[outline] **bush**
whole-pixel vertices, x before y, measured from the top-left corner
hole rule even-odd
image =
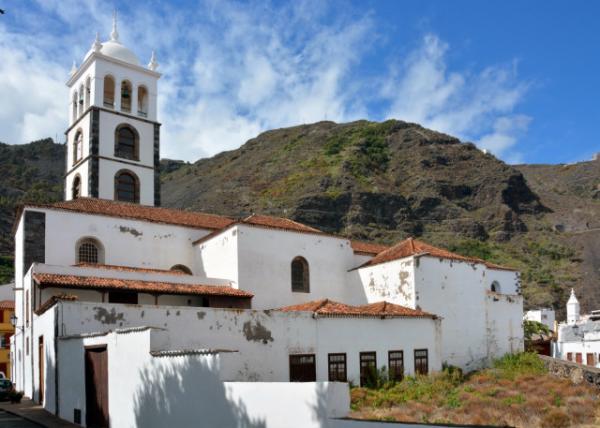
[[[543,418],[541,422],[541,426],[548,428],[566,428],[570,426],[570,420],[568,415],[564,411],[556,409],[552,409]]]
[[[495,360],[493,366],[500,371],[497,373],[502,377],[510,379],[514,379],[516,376],[529,374],[538,375],[546,373],[547,371],[542,361],[537,354],[529,352],[525,352],[517,354],[508,354],[497,360]]]

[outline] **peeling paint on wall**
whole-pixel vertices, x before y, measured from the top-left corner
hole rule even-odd
[[[261,343],[266,344],[275,340],[272,337],[271,331],[266,328],[258,321],[253,325],[251,321],[246,321],[243,326],[243,333],[247,341],[263,342]]]
[[[112,308],[109,312],[107,309],[100,307],[94,307],[93,309],[95,312],[94,319],[104,324],[115,324],[119,321],[123,321],[125,320],[123,312],[117,313],[116,309]]]
[[[125,226],[119,226],[119,229],[121,233],[129,233],[133,235],[134,237],[138,237],[143,235],[143,232],[141,232],[134,228]]]

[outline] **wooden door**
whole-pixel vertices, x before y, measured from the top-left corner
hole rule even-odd
[[[44,374],[45,364],[44,341],[43,336],[40,336],[38,340],[38,371],[39,377],[38,381],[39,395],[39,403],[43,405],[45,386],[45,378]]]
[[[593,366],[595,365],[594,360],[594,354],[592,353],[587,353],[586,358],[586,364],[589,366]]]
[[[582,353],[576,353],[576,363],[582,364],[583,360],[582,359]]]
[[[85,366],[86,398],[86,426],[92,428],[104,428],[109,427],[108,398],[108,376],[107,353],[106,345],[99,347],[89,347],[85,349]]]

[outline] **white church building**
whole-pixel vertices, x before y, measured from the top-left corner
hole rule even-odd
[[[580,312],[580,305],[573,289],[567,304],[567,321],[558,324],[557,339],[553,351],[553,356],[556,358],[595,367],[600,367],[600,311],[593,311],[589,314],[583,315]]]
[[[161,124],[157,121],[158,67],[154,54],[147,68],[120,42],[115,22],[110,40],[102,43],[97,38],[78,69],[74,67],[67,83],[70,101],[64,202],[44,205],[26,204],[19,209],[14,227],[16,332],[12,339],[13,379],[20,390],[62,418],[86,426],[189,426],[201,416],[208,426],[325,426],[324,418],[346,415],[349,405],[348,383],[367,384],[376,369],[386,368],[390,378],[432,373],[449,364],[472,370],[486,365],[494,358],[523,349],[522,300],[518,271],[444,250],[410,238],[390,247],[353,241],[283,218],[255,215],[240,219],[160,207],[159,154]]]

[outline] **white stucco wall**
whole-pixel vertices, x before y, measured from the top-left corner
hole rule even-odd
[[[262,309],[278,308],[284,306],[320,299],[327,298],[352,304],[366,302],[357,274],[349,271],[356,266],[354,253],[348,240],[341,238],[312,234],[290,232],[243,225],[239,225],[237,229],[238,252],[239,256],[238,266],[239,288],[255,293],[253,308]],[[298,256],[304,257],[309,265],[310,293],[291,292],[291,261]]]
[[[211,278],[221,278],[230,280],[235,288],[239,288],[239,275],[238,266],[239,262],[238,247],[238,227],[234,226],[203,242],[199,243],[194,246],[194,265],[195,271],[200,275]]]
[[[60,341],[60,372],[68,371],[61,379],[60,417],[73,421],[73,409],[80,409],[85,422],[84,350],[85,346],[106,345],[108,354],[108,386],[110,423],[112,427],[162,427],[166,426],[255,427],[327,427],[329,417],[344,417],[349,409],[349,392],[346,384],[324,382],[320,383],[254,383],[222,382],[219,377],[219,355],[192,355],[161,357],[153,357],[149,352],[154,349],[153,343],[156,330],[139,331],[85,338],[75,338]]]
[[[317,380],[328,380],[328,353],[347,353],[348,379],[358,381],[359,377],[358,354],[364,351],[377,351],[379,366],[387,366],[387,352],[393,350],[403,350],[405,357],[405,371],[407,375],[414,373],[413,354],[414,349],[428,348],[430,371],[441,370],[439,322],[428,318],[401,318],[387,319],[357,318],[313,318],[312,313],[302,312],[288,313],[268,311],[204,308],[160,307],[144,305],[125,305],[102,303],[63,302],[56,304],[60,309],[61,325],[59,335],[65,336],[147,325],[167,329],[165,347],[172,349],[206,348],[236,350],[235,355],[225,357],[222,367],[223,380],[234,381],[289,381],[289,354],[316,354]]]
[[[120,218],[93,215],[67,211],[44,209],[34,209],[46,213],[46,224],[45,251],[47,264],[68,266],[76,263],[76,244],[81,238],[90,237],[98,239],[104,247],[105,263],[114,265],[163,269],[168,269],[177,264],[187,265],[194,272],[194,259],[191,243],[210,232],[206,230]],[[20,228],[24,224],[21,217]]]
[[[412,308],[416,308],[415,277],[415,270],[414,268],[415,260],[412,256],[404,259],[392,261],[372,266],[368,266],[358,269],[358,272],[368,300],[370,303],[384,300]]]
[[[491,270],[480,264],[468,263],[430,257],[420,257],[415,267],[416,305],[425,311],[442,316],[442,358],[450,364],[456,365],[468,370],[476,369],[489,363],[490,359],[500,357],[507,352],[516,352],[522,349],[523,338],[522,323],[523,303],[522,296],[516,294],[519,288],[518,272]],[[493,281],[497,281],[503,293],[497,293],[496,300],[488,292]]]

